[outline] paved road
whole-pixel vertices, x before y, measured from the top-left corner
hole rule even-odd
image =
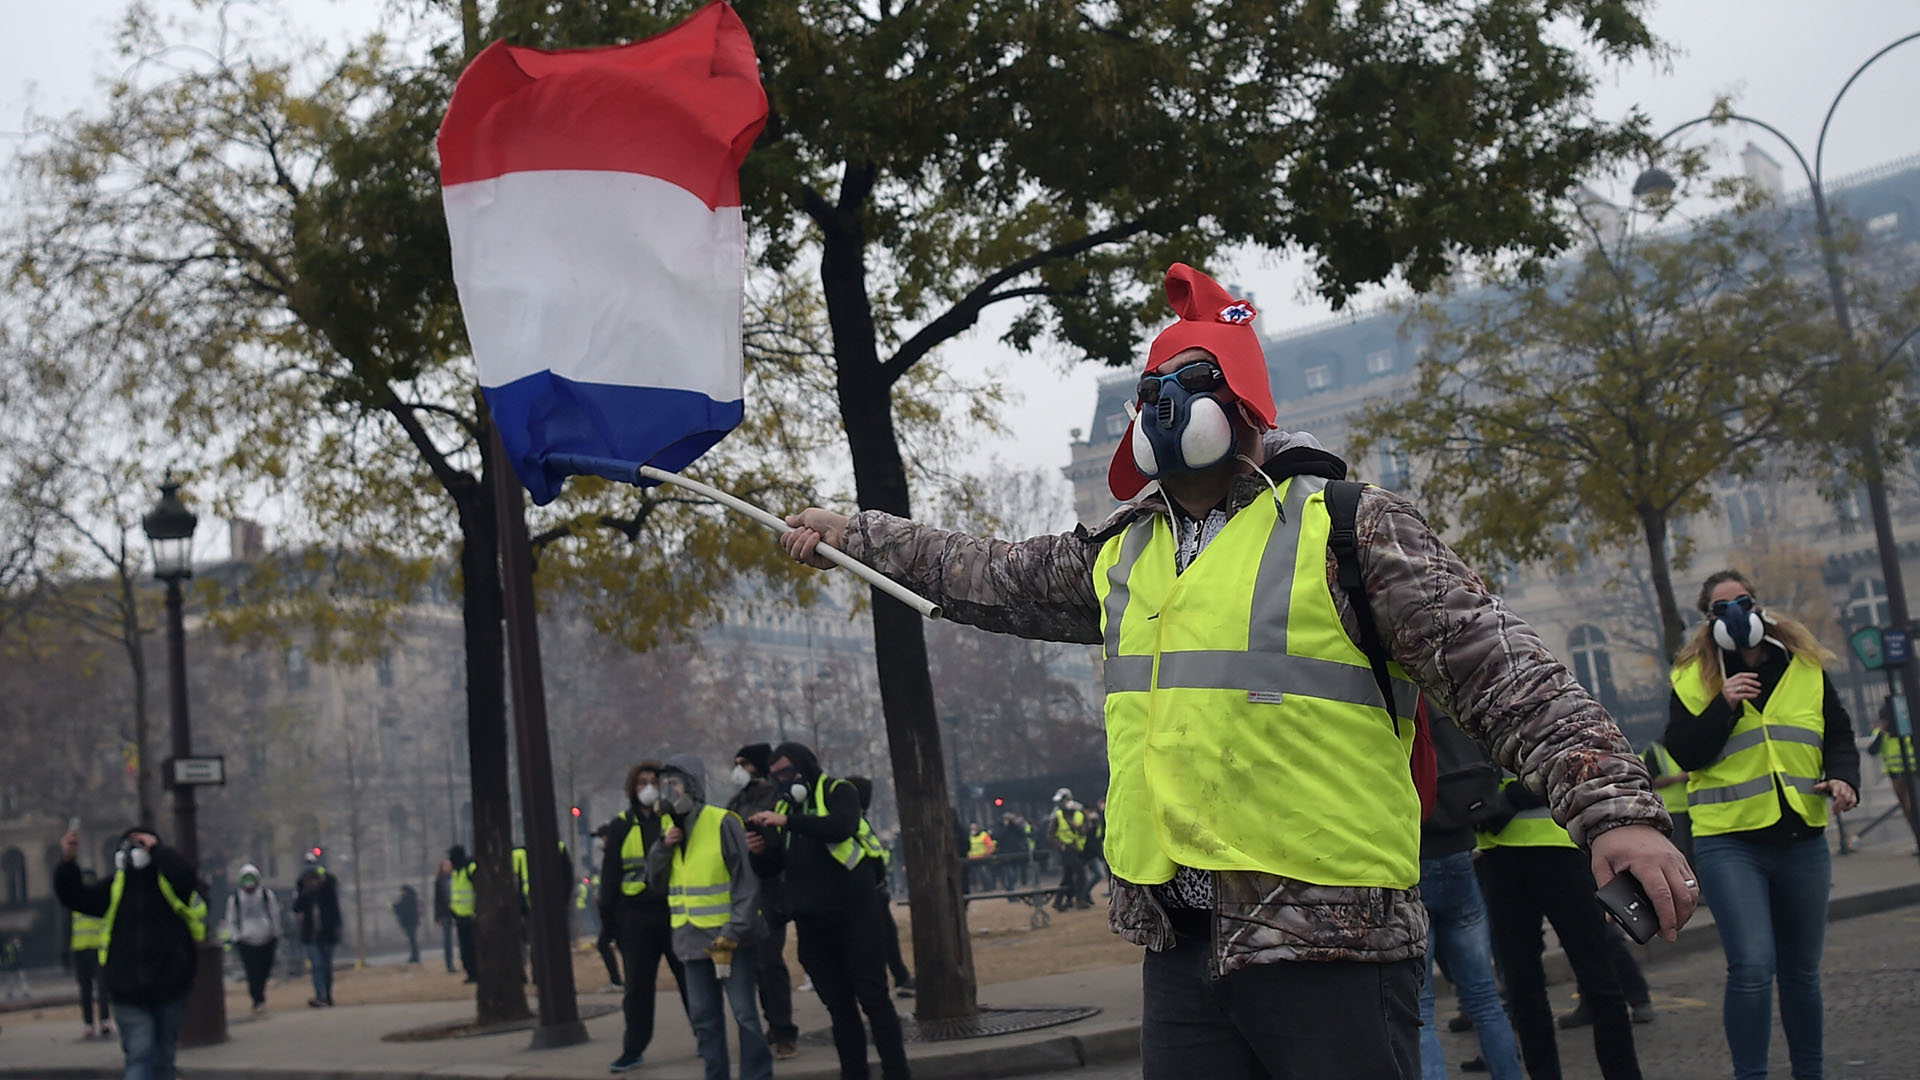
[[[1920,954],[1920,909],[1908,908],[1831,925],[1825,954],[1823,990],[1827,1015],[1826,1076],[1831,1080],[1911,1080],[1920,1073]],[[1653,1024],[1635,1028],[1643,1072],[1649,1080],[1719,1080],[1732,1074],[1720,1026],[1720,1002],[1724,979],[1722,956],[1708,951],[1648,972],[1660,1015]],[[1567,1080],[1598,1080],[1588,1029],[1560,1033],[1560,1051]],[[1443,1038],[1452,1077],[1486,1075],[1461,1073],[1456,1065],[1478,1053],[1471,1035],[1445,1034]],[[1055,1075],[1064,1080],[1140,1080],[1138,1065],[1076,1070]],[[1771,1077],[1787,1077],[1784,1037],[1775,1024]],[[1557,1011],[1573,1005],[1572,986],[1553,987]]]

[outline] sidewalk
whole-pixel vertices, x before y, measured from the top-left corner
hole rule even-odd
[[[608,1075],[606,1066],[617,1054],[622,1021],[618,1012],[588,1021],[589,1043],[560,1050],[530,1052],[527,1032],[422,1043],[382,1043],[385,1033],[472,1016],[468,1002],[341,1007],[329,1010],[285,1009],[261,1021],[235,1021],[225,1045],[181,1052],[181,1070],[195,1077],[270,1077],[276,1080],[413,1080],[417,1078],[524,1078],[528,1080],[577,1080]],[[990,1007],[1092,1005],[1103,1011],[1087,1020],[1027,1033],[908,1047],[917,1080],[1000,1077],[1136,1059],[1140,1008],[1139,966],[1132,964],[981,987],[980,1001]],[[118,1075],[118,1044],[75,1042],[80,1024],[72,1009],[0,1016],[0,1077],[64,1080]],[[1920,901],[1920,863],[1905,843],[1879,845],[1835,861],[1832,917],[1837,921]],[[660,995],[656,1036],[640,1076],[662,1080],[699,1080],[703,1072],[675,995]],[[1642,950],[1643,962],[1656,966],[1680,956],[1719,947],[1709,912],[1701,912],[1673,946],[1657,941]],[[799,1058],[775,1065],[779,1080],[830,1080],[839,1074],[832,1048],[803,1044]],[[796,1021],[804,1032],[827,1028],[827,1018],[814,994],[795,993]],[[1550,978],[1565,979],[1566,967],[1557,952],[1547,957]],[[614,995],[582,994],[581,1005],[618,1002]]]

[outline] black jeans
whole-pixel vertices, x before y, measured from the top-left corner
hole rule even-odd
[[[799,1033],[793,1019],[791,979],[784,956],[788,924],[786,919],[770,919],[766,921],[767,935],[757,946],[757,978],[759,1001],[766,1020],[768,1041],[776,1043],[795,1042]]]
[[[850,908],[837,918],[795,920],[799,957],[830,1017],[843,1080],[865,1080],[869,1075],[866,1032],[860,1017],[864,1011],[881,1062],[883,1080],[908,1080],[909,1071],[900,1022],[887,989],[885,932],[875,909],[880,905],[879,893],[872,893],[866,904]]]
[[[408,940],[410,951],[409,963],[420,963],[420,953],[418,939],[418,924],[403,924],[402,928]]]
[[[475,925],[473,916],[460,917],[456,916],[454,921],[458,944],[461,966],[468,978],[476,978],[475,939]]]
[[[1255,965],[1215,980],[1210,973],[1211,942],[1207,936],[1182,933],[1171,950],[1147,953],[1143,965],[1142,1080],[1331,1080],[1416,1080],[1419,1076],[1419,1000],[1424,960],[1411,959],[1389,963],[1287,961]]]
[[[449,974],[455,971],[454,960],[454,926],[452,920],[449,919],[440,923],[443,933],[443,956],[446,970]]]
[[[669,914],[663,906],[646,906],[617,909],[616,937],[621,953],[624,982],[623,1007],[624,1017],[623,1058],[643,1054],[650,1044],[654,1032],[656,985],[659,962],[664,958],[668,964],[686,1012],[685,968],[672,950]]]
[[[886,961],[896,987],[913,985],[912,976],[904,961],[898,925],[891,913],[892,907],[892,898],[889,892],[882,890],[879,894],[879,913],[882,932],[886,935],[887,947]]]
[[[78,985],[84,1023],[90,1027],[94,1025],[94,1003],[97,990],[100,1022],[104,1024],[109,1022],[109,996],[106,989],[103,970],[99,964],[97,949],[82,949],[72,952],[73,969]]]
[[[267,980],[271,970],[274,958],[278,950],[277,940],[260,944],[236,943],[242,963],[252,1004],[256,1007],[264,1005]]]
[[[1604,1080],[1637,1080],[1641,1077],[1626,1000],[1613,967],[1602,910],[1594,899],[1595,888],[1587,853],[1570,847],[1506,847],[1491,848],[1479,858],[1489,914],[1493,948],[1504,982],[1514,1027],[1530,1080],[1558,1080],[1561,1076],[1553,1015],[1544,976],[1542,917],[1552,924],[1576,977],[1581,997],[1593,1017],[1592,1035],[1596,1060]]]
[[[1627,937],[1617,928],[1609,926],[1606,934],[1609,962],[1629,1006],[1646,1004],[1650,1003],[1651,991]]]
[[[1055,903],[1056,908],[1063,908],[1082,901],[1082,894],[1086,891],[1085,878],[1085,863],[1083,851],[1066,847],[1061,851],[1062,877]]]

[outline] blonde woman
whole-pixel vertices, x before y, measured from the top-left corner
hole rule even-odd
[[[1736,1080],[1767,1076],[1773,982],[1780,986],[1780,1010],[1794,1080],[1817,1080],[1822,1074],[1822,1004],[1819,971],[1827,914],[1831,856],[1824,837],[1829,800],[1840,813],[1856,804],[1860,765],[1850,720],[1822,665],[1833,658],[1804,626],[1785,614],[1764,610],[1750,581],[1730,569],[1707,577],[1697,604],[1707,618],[1677,658],[1665,745],[1678,765],[1687,771],[1697,877],[1712,908],[1728,963],[1723,1018]]]

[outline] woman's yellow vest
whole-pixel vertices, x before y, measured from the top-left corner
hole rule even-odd
[[[1691,770],[1687,788],[1693,835],[1697,837],[1753,831],[1780,821],[1779,792],[1808,826],[1824,827],[1829,817],[1826,799],[1813,789],[1823,776],[1824,700],[1825,676],[1820,664],[1810,658],[1794,656],[1761,710],[1747,700],[1719,756],[1705,768]],[[1693,715],[1701,714],[1711,701],[1697,662],[1675,670],[1670,678],[1676,696]]]
[[[1280,501],[1263,495],[1237,513],[1183,573],[1176,573],[1176,542],[1165,514],[1145,514],[1104,545],[1092,573],[1101,608],[1110,779],[1105,854],[1117,878],[1139,884],[1168,882],[1177,867],[1270,873],[1321,885],[1410,888],[1418,881],[1419,800],[1408,769],[1415,727],[1390,717],[1366,656],[1341,626],[1328,580],[1329,517],[1321,478],[1293,477],[1280,484]],[[1390,665],[1399,717],[1411,721],[1416,692],[1398,665]]]

